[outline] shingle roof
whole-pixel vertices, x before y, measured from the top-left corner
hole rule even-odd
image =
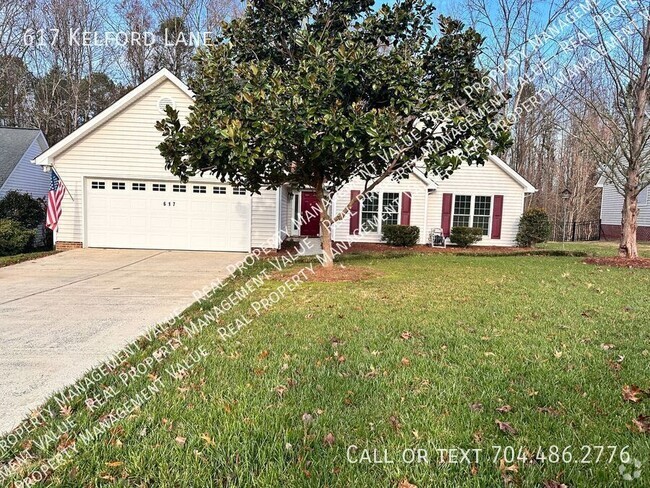
[[[0,127],[0,187],[6,182],[11,173],[40,132],[39,129],[14,128]]]

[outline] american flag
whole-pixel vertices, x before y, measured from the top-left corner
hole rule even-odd
[[[61,205],[66,189],[65,185],[59,178],[55,171],[52,168],[51,173],[51,184],[47,199],[47,208],[46,227],[53,231],[57,230],[62,211]]]

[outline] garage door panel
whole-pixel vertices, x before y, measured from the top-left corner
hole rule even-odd
[[[250,223],[251,201],[250,196],[233,195],[232,188],[226,186],[226,194],[213,193],[213,186],[225,187],[223,185],[186,185],[186,192],[176,191],[181,186],[172,182],[146,182],[126,180],[125,190],[113,190],[112,180],[98,180],[105,183],[103,190],[91,184],[98,179],[89,179],[86,186],[86,209],[87,243],[91,247],[234,251],[248,251],[250,247]],[[205,193],[194,193],[194,186],[205,187]],[[154,187],[161,189],[163,184],[166,191],[153,191]],[[134,187],[146,189],[136,191]]]

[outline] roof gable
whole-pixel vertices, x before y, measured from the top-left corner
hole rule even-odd
[[[188,98],[193,99],[194,95],[184,83],[169,71],[166,69],[162,69],[143,83],[128,93],[109,107],[55,145],[33,160],[35,164],[51,166],[54,158],[81,140],[86,136],[123,111],[166,80],[170,81],[184,93]]]
[[[23,157],[34,141],[41,133],[39,129],[9,128],[0,127],[0,188],[4,184]]]

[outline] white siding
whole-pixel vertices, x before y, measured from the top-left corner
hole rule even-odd
[[[49,190],[50,182],[50,174],[43,172],[41,167],[31,163],[31,160],[42,153],[48,147],[41,135],[38,135],[34,140],[12,172],[9,176],[0,190],[0,198],[4,197],[7,192],[14,190],[28,193],[36,198],[44,198]]]
[[[276,248],[278,245],[278,230],[279,226],[278,203],[278,194],[280,190],[261,190],[261,195],[253,195],[252,206],[252,248]]]
[[[174,99],[182,121],[188,116],[192,99],[169,80],[163,79],[159,84],[55,158],[54,165],[65,182],[74,201],[68,195],[64,198],[58,241],[85,242],[84,199],[84,178],[117,178],[154,181],[165,180],[172,182],[177,179],[164,168],[164,161],[157,148],[163,137],[154,124],[165,116],[157,108],[159,98],[166,97]],[[276,192],[263,190],[261,195],[252,196],[252,247],[260,247],[275,235],[277,227]],[[191,178],[190,182],[216,182],[212,176]]]
[[[425,217],[426,211],[427,187],[418,177],[410,175],[407,179],[397,182],[389,179],[381,183],[374,191],[381,193],[386,192],[393,192],[397,193],[410,192],[412,199],[410,225],[417,226],[421,228],[420,242],[425,243],[427,238]],[[359,236],[349,235],[349,223],[350,219],[349,215],[333,226],[333,240],[338,241],[344,241],[377,243],[381,242],[381,233],[365,233]],[[334,210],[333,215],[337,215],[349,203],[351,190],[364,190],[364,181],[357,179],[344,186],[335,196],[333,200]]]
[[[611,183],[605,183],[603,187],[601,209],[601,216],[602,224],[609,225],[621,225],[622,217],[622,211],[624,199]],[[650,226],[650,190],[646,188],[639,196],[638,206],[639,206],[638,226]]]
[[[280,217],[281,235],[282,240],[286,239],[291,233],[292,225],[291,220],[293,215],[291,206],[292,198],[290,195],[290,190],[288,185],[283,185],[280,190],[280,209],[281,215]]]
[[[428,219],[427,231],[442,227],[442,199],[444,193],[479,196],[489,196],[504,195],[501,239],[495,240],[485,236],[479,245],[492,246],[516,246],[516,237],[519,221],[524,209],[524,188],[514,180],[493,162],[488,159],[483,166],[464,166],[456,171],[447,179],[439,182],[439,187],[429,196]]]

